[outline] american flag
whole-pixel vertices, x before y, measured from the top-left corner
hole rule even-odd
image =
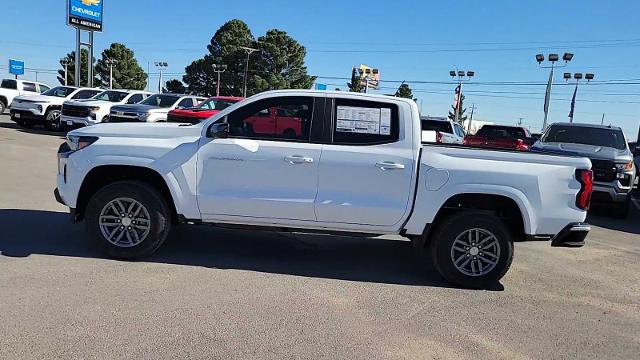
[[[458,85],[455,90],[454,101],[453,105],[454,109],[458,110],[458,109],[460,102],[461,85]]]
[[[576,85],[571,102],[569,117],[572,123],[572,121],[574,116],[575,102],[576,102],[577,88],[578,88],[577,83]]]

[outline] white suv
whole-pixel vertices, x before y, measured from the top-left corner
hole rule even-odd
[[[63,102],[61,123],[64,128],[76,128],[86,126],[94,125],[101,122],[108,122],[109,114],[112,107],[116,105],[131,104],[136,104],[142,101],[151,95],[151,93],[143,91],[113,90],[107,90],[87,100],[72,100]]]
[[[10,106],[11,119],[22,127],[30,128],[36,125],[43,125],[49,130],[58,130],[60,127],[60,118],[62,105],[66,100],[77,99],[88,99],[103,91],[101,89],[91,88],[78,88],[66,86],[60,86],[51,89],[45,92],[41,95],[29,96],[19,96],[14,99]]]
[[[463,144],[465,136],[465,132],[461,125],[446,118],[442,118],[423,116],[421,119],[422,132],[431,131],[436,131],[436,142],[440,143],[457,144]]]
[[[37,95],[50,89],[50,86],[40,83],[14,79],[3,79],[0,85],[0,114],[3,114],[5,110],[11,103],[15,97],[22,95]]]

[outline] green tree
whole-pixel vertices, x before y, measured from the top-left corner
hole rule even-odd
[[[229,21],[217,30],[207,47],[209,53],[202,58],[196,60],[186,67],[183,80],[187,85],[190,93],[208,96],[215,94],[217,75],[213,72],[213,63],[228,65],[226,71],[221,74],[221,94],[229,96],[242,96],[244,75],[247,52],[240,47],[255,48],[255,39],[246,23],[238,19],[234,19]]]
[[[253,76],[249,90],[250,94],[268,90],[285,89],[309,89],[317,78],[308,75],[304,60],[306,55],[306,48],[299,43],[285,32],[277,29],[272,29],[267,31],[266,35],[259,38],[257,42],[257,47],[260,51],[255,66],[256,72]]]
[[[458,121],[461,125],[467,118],[466,114],[465,116],[466,109],[464,106],[464,101],[465,97],[464,94],[461,94],[460,99],[460,103],[458,109]],[[456,109],[452,104],[452,109],[453,110],[449,111],[448,118],[454,122],[456,117],[455,113]]]
[[[107,60],[115,60],[115,64],[113,67],[113,89],[122,89],[141,90],[145,88],[147,84],[147,75],[143,69],[139,66],[138,62],[135,58],[133,51],[122,44],[118,43],[112,43],[109,48],[104,50],[101,55],[101,59],[96,63],[96,73],[99,77],[103,87],[108,87],[110,83],[110,67],[107,63]]]
[[[176,79],[171,79],[165,83],[165,87],[167,91],[167,92],[174,93],[182,94],[186,92],[187,90],[184,84],[180,80]]]
[[[355,67],[353,67],[352,70],[351,78],[351,82],[346,84],[348,87],[350,92],[361,92],[364,90],[364,86],[361,81],[362,79]]]
[[[81,53],[80,57],[81,63],[81,69],[80,86],[86,86],[88,78],[88,59],[89,55],[87,49],[81,49]],[[70,87],[75,85],[75,50],[66,55],[66,59],[68,59],[67,72],[67,83]],[[65,85],[65,79],[64,62],[65,58],[63,58],[59,61],[61,68],[58,72],[57,78],[61,85]],[[94,84],[98,84],[99,81],[96,77],[94,80]]]
[[[397,97],[412,99],[415,101],[416,99],[413,97],[412,90],[408,84],[404,83],[402,84],[401,84],[397,91],[395,95]]]

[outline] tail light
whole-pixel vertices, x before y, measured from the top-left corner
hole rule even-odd
[[[591,197],[593,189],[593,174],[592,170],[576,170],[576,179],[581,183],[581,188],[577,195],[576,202],[577,207],[583,210],[589,210],[591,201]]]
[[[526,144],[524,140],[520,139],[517,139],[516,145],[516,149],[522,151],[529,151],[530,149],[530,147]]]
[[[436,143],[442,143],[443,138],[443,134],[441,132],[437,131],[436,132]]]

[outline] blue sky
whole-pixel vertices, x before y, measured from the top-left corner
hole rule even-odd
[[[186,65],[206,52],[206,46],[217,28],[229,19],[238,18],[248,23],[256,38],[272,27],[284,30],[308,48],[307,65],[311,74],[330,77],[349,77],[351,66],[362,63],[379,68],[384,80],[407,80],[414,90],[425,114],[439,116],[448,113],[455,85],[449,84],[448,72],[455,67],[476,72],[475,81],[465,85],[466,105],[476,104],[474,118],[513,125],[520,119],[534,130],[540,129],[543,115],[544,84],[548,77],[548,70],[539,69],[534,59],[537,52],[573,52],[575,57],[568,67],[557,72],[555,82],[562,83],[562,71],[593,72],[599,81],[622,80],[580,86],[574,121],[599,123],[605,112],[605,123],[622,126],[629,137],[636,138],[640,118],[640,25],[626,14],[640,13],[640,1],[416,1],[410,2],[374,1],[236,1],[226,2],[198,0],[164,1],[105,0],[105,31],[95,35],[97,55],[112,42],[121,42],[133,49],[143,69],[158,59],[168,61],[168,73],[180,74]],[[75,32],[65,24],[65,0],[9,2],[3,6],[3,20],[0,25],[0,73],[6,77],[8,58],[24,59],[28,68],[57,69],[59,58],[74,48]],[[550,121],[567,121],[573,86],[555,86],[550,111]],[[320,78],[321,82],[329,83],[331,88],[344,87],[346,80]],[[57,84],[54,74],[40,73],[37,79],[52,84]],[[385,82],[381,93],[393,92],[399,83]],[[35,73],[26,73],[25,78],[34,79]],[[515,81],[517,85],[494,84]]]

